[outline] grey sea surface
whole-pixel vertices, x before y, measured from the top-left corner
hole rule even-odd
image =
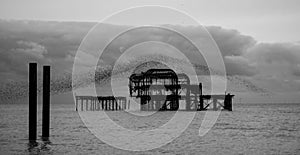
[[[33,145],[28,142],[28,104],[27,99],[14,104],[0,103],[0,154],[300,154],[300,104],[241,104],[235,103],[234,108],[232,112],[222,111],[217,121],[208,133],[202,137],[198,136],[198,133],[205,111],[197,112],[194,119],[187,129],[177,138],[173,141],[159,148],[143,152],[136,152],[123,150],[112,147],[94,136],[84,124],[80,118],[79,114],[74,111],[74,104],[70,94],[66,94],[52,97],[51,114],[50,141],[42,141],[40,137],[41,133],[41,110],[42,106],[38,104],[38,137],[37,144]],[[162,125],[172,117],[173,112],[159,112],[152,116],[138,118],[141,116],[135,116],[119,111],[112,111],[108,113],[112,120],[125,127],[134,130],[152,129]],[[190,112],[182,111],[178,111],[184,115]]]

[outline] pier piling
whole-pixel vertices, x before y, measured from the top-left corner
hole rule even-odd
[[[34,141],[36,140],[37,134],[37,63],[29,63],[29,140]]]
[[[42,136],[43,138],[47,138],[49,137],[50,121],[50,66],[43,66],[43,106],[42,123]]]
[[[111,96],[75,96],[76,100],[76,102],[80,102],[81,100],[81,111],[84,111],[84,103],[86,107],[86,111],[94,111],[105,110],[110,111],[108,110],[115,111],[125,110],[127,106],[126,105],[126,97],[120,97],[122,96],[117,97]],[[75,110],[79,108],[75,107]],[[77,105],[79,104],[75,104],[75,106]]]

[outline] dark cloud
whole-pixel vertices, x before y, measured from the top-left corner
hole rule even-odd
[[[224,61],[226,65],[226,70],[228,75],[237,75],[252,76],[256,74],[257,72],[256,67],[250,65],[249,60],[241,56],[225,56]]]
[[[236,30],[225,29],[221,27],[214,26],[211,26],[207,27],[207,29],[210,33],[216,42],[221,52],[224,56],[239,56],[244,54],[249,48],[254,46],[256,42],[253,38],[249,36],[243,35],[239,32]]]
[[[186,55],[192,63],[199,63],[202,65],[206,65],[205,60],[202,55],[200,55],[197,48],[188,40],[182,36],[178,34],[171,31],[167,31],[163,29],[152,27],[147,28],[135,29],[134,31],[130,31],[117,37],[113,42],[113,43],[109,45],[105,56],[105,60],[111,61],[117,57],[120,53],[120,49],[124,51],[132,46],[145,41],[157,41],[164,42],[173,46]],[[256,72],[254,66],[246,62],[233,56],[240,56],[240,58],[246,53],[249,48],[255,46],[256,42],[252,37],[243,35],[235,30],[228,30],[220,27],[210,26],[206,27],[219,47],[223,57],[228,57],[225,61],[224,60],[228,75],[243,75],[247,76],[254,75]],[[200,28],[189,26],[189,27],[166,25],[169,27],[185,34],[189,34],[190,39],[198,41],[203,44],[204,44],[210,40],[209,36],[203,34],[203,30]]]
[[[72,67],[75,54],[82,40],[95,23],[79,22],[57,22],[35,21],[16,21],[0,20],[0,63],[1,61],[0,71],[1,81],[5,81],[14,80],[22,78],[27,78],[27,63],[30,61],[36,61],[42,64],[49,64],[53,67],[54,73],[59,74],[66,72],[71,72]],[[272,44],[258,43],[250,36],[244,35],[235,30],[231,30],[220,27],[212,26],[208,26],[207,29],[219,47],[224,59],[226,70],[228,75],[234,75],[253,76],[257,74],[261,64],[266,63],[277,63],[275,64],[285,63],[289,64],[291,72],[294,76],[299,76],[299,69],[300,59],[299,55],[300,51],[299,44],[283,43]],[[129,47],[137,42],[148,40],[164,41],[173,45],[184,53],[190,55],[191,59],[195,58],[199,61],[199,56],[195,57],[190,53],[196,50],[188,41],[184,40],[178,35],[174,35],[174,33],[157,29],[147,29],[149,30],[136,31],[122,35],[123,37],[115,41],[107,50],[111,51],[107,58],[114,59],[120,54],[120,50],[124,51]],[[98,31],[94,39],[99,44],[104,44],[110,34],[115,31],[130,26],[120,26],[103,24],[103,29]],[[190,35],[196,40],[205,42],[205,40],[198,31],[197,27],[192,27],[170,26],[178,30],[181,30]]]
[[[60,22],[23,21],[18,21],[0,20],[0,58],[1,64],[0,71],[1,81],[7,81],[25,79],[27,78],[27,63],[31,61],[37,62],[40,64],[49,64],[53,66],[53,68],[58,74],[70,69],[73,63],[64,60],[71,55],[74,55],[81,41],[85,34],[93,24],[91,23],[82,23]]]
[[[266,73],[273,76],[277,76],[280,75],[285,78],[288,79],[291,75],[298,76],[300,72],[300,44],[296,43],[261,43],[251,48],[245,56],[246,57],[252,62],[256,64],[256,66],[261,67],[259,66],[264,66],[262,71],[260,72]]]
[[[296,65],[300,64],[300,44],[294,43],[260,43],[250,49],[249,50],[248,55],[254,60],[271,64],[274,63],[288,63],[292,65]]]

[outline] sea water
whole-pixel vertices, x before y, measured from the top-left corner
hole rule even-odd
[[[203,136],[199,136],[199,130],[205,111],[199,111],[189,126],[181,135],[171,142],[159,148],[142,152],[135,152],[123,150],[110,146],[94,136],[84,124],[79,116],[78,112],[74,111],[74,106],[73,102],[65,102],[61,99],[53,99],[51,107],[51,120],[50,137],[49,141],[41,141],[41,105],[39,105],[38,120],[38,136],[37,144],[33,145],[28,142],[28,103],[4,103],[0,104],[0,154],[80,154],[300,154],[300,104],[234,104],[234,108],[232,112],[222,111],[219,116],[217,121],[208,133]],[[173,112],[159,112],[152,116],[143,117],[125,114],[120,111],[110,111],[109,114],[112,120],[125,127],[134,130],[150,130],[164,124],[173,116]],[[190,112],[180,111],[182,117]]]

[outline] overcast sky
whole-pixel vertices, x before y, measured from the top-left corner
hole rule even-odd
[[[299,42],[300,30],[299,32],[300,22],[300,0],[186,0],[126,0],[75,0],[52,0],[48,1],[44,0],[0,0],[0,18],[9,19],[24,19],[64,21],[97,21],[117,11],[131,7],[143,5],[159,5],[173,7],[185,11],[197,19],[202,25],[214,25],[221,26],[225,28],[236,29],[240,31],[241,33],[249,35],[259,41],[270,42]]]
[[[109,0],[105,1],[97,0],[79,0],[75,2],[71,0],[0,0],[0,73],[1,81],[14,81],[27,78],[27,63],[33,60],[43,64],[51,64],[56,73],[70,72],[75,54],[82,39],[94,24],[86,21],[96,22],[118,11],[131,7],[143,5],[159,5],[171,7],[187,12],[207,28],[219,47],[223,57],[227,74],[241,76],[259,86],[284,96],[281,99],[296,102],[300,96],[300,0],[294,0],[200,0],[191,0],[187,1],[179,0]],[[158,15],[162,12],[145,9],[143,13],[136,13],[135,17],[140,20],[114,20],[124,25],[131,25],[141,20],[158,20],[157,18],[151,19],[151,15]],[[105,29],[102,34],[97,40],[104,40],[117,29],[121,29],[123,25],[105,25]],[[159,35],[153,34],[145,37],[166,38],[174,41],[174,44],[180,46],[182,42],[176,42],[176,36],[160,32]],[[195,35],[192,37],[201,38],[193,28],[179,26],[178,28]],[[180,16],[170,16],[168,24],[177,23]],[[136,33],[127,36],[127,40],[134,40],[143,35]],[[44,22],[49,21],[75,21],[77,22]],[[37,20],[27,22],[23,20]],[[9,19],[19,19],[17,21]],[[118,51],[119,47],[114,50]]]

